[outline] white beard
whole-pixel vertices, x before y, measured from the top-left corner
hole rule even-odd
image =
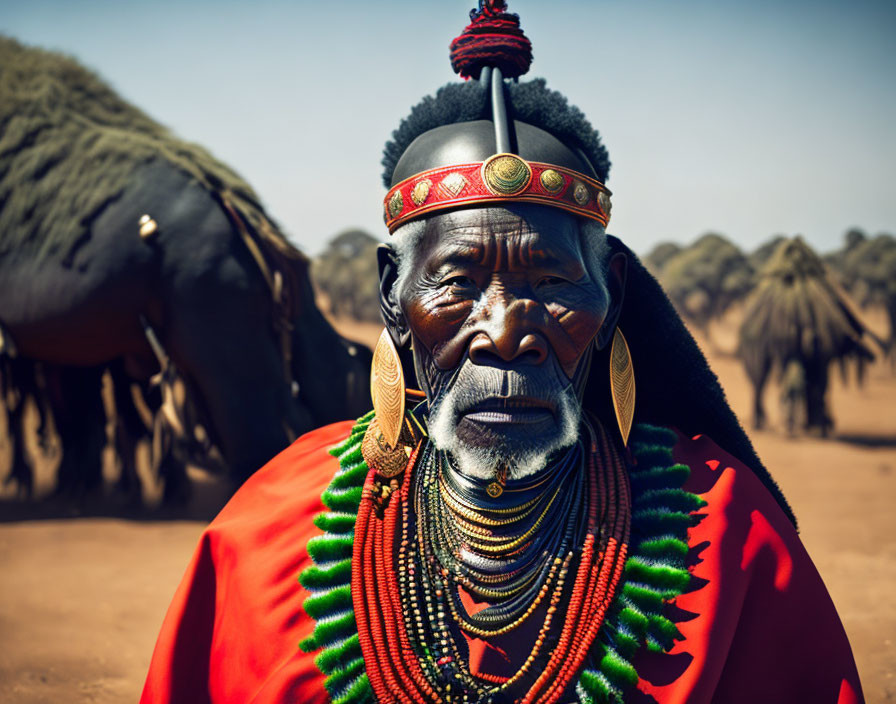
[[[457,427],[461,412],[484,399],[499,396],[525,395],[526,388],[532,386],[520,372],[499,370],[475,365],[467,360],[448,390],[434,400],[429,419],[429,434],[436,448],[449,453],[461,474],[480,479],[494,478],[498,467],[506,466],[508,479],[520,479],[533,475],[545,468],[551,455],[572,446],[578,440],[581,405],[571,384],[562,376],[563,386],[556,404],[556,432],[535,434],[522,443],[517,443],[512,447],[500,441],[488,444],[474,445],[464,442],[458,434]]]

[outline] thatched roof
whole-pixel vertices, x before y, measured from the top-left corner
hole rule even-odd
[[[820,257],[799,237],[781,241],[763,269],[758,285],[748,300],[740,333],[739,354],[749,367],[756,368],[767,360],[780,370],[790,358],[806,359],[815,358],[845,362],[851,359],[860,363],[874,357],[863,339],[868,331],[846,294],[833,279]]]
[[[135,168],[155,160],[166,160],[212,192],[230,192],[229,199],[265,242],[287,258],[302,258],[265,215],[253,190],[244,180],[200,146],[185,142],[117,95],[103,80],[68,56],[25,46],[9,38],[0,37],[0,256],[30,258],[63,257],[88,230],[91,219],[122,193]]]

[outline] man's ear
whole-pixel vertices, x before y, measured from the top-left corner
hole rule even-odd
[[[395,250],[389,244],[380,244],[377,248],[377,258],[379,273],[379,288],[381,313],[386,327],[396,346],[400,349],[404,347],[409,343],[410,333],[407,323],[398,302],[396,286],[398,271],[398,262]]]
[[[616,252],[611,257],[608,263],[606,277],[610,303],[607,315],[595,339],[597,350],[603,350],[611,341],[617,325],[622,308],[625,290],[627,271],[627,255],[622,252]]]

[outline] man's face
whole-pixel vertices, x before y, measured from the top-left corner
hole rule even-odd
[[[403,278],[398,303],[412,337],[416,368],[431,403],[430,434],[436,446],[451,453],[464,473],[485,478],[494,475],[498,464],[506,464],[511,477],[527,476],[543,468],[551,454],[576,442],[581,407],[576,392],[583,385],[592,342],[605,320],[610,303],[606,282],[593,265],[589,271],[576,219],[560,211],[534,206],[468,210],[432,217]]]

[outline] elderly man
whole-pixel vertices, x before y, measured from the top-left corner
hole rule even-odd
[[[857,702],[861,691],[848,642],[822,582],[797,538],[792,514],[728,407],[717,381],[658,286],[623,243],[604,233],[610,209],[607,153],[584,116],[541,82],[504,83],[526,70],[528,43],[502,2],[484,2],[452,49],[455,67],[474,81],[447,87],[415,108],[387,146],[385,218],[393,240],[379,251],[384,331],[373,358],[373,412],[356,422],[325,427],[299,439],[249,480],[208,528],[165,619],[143,695],[143,702]]]

